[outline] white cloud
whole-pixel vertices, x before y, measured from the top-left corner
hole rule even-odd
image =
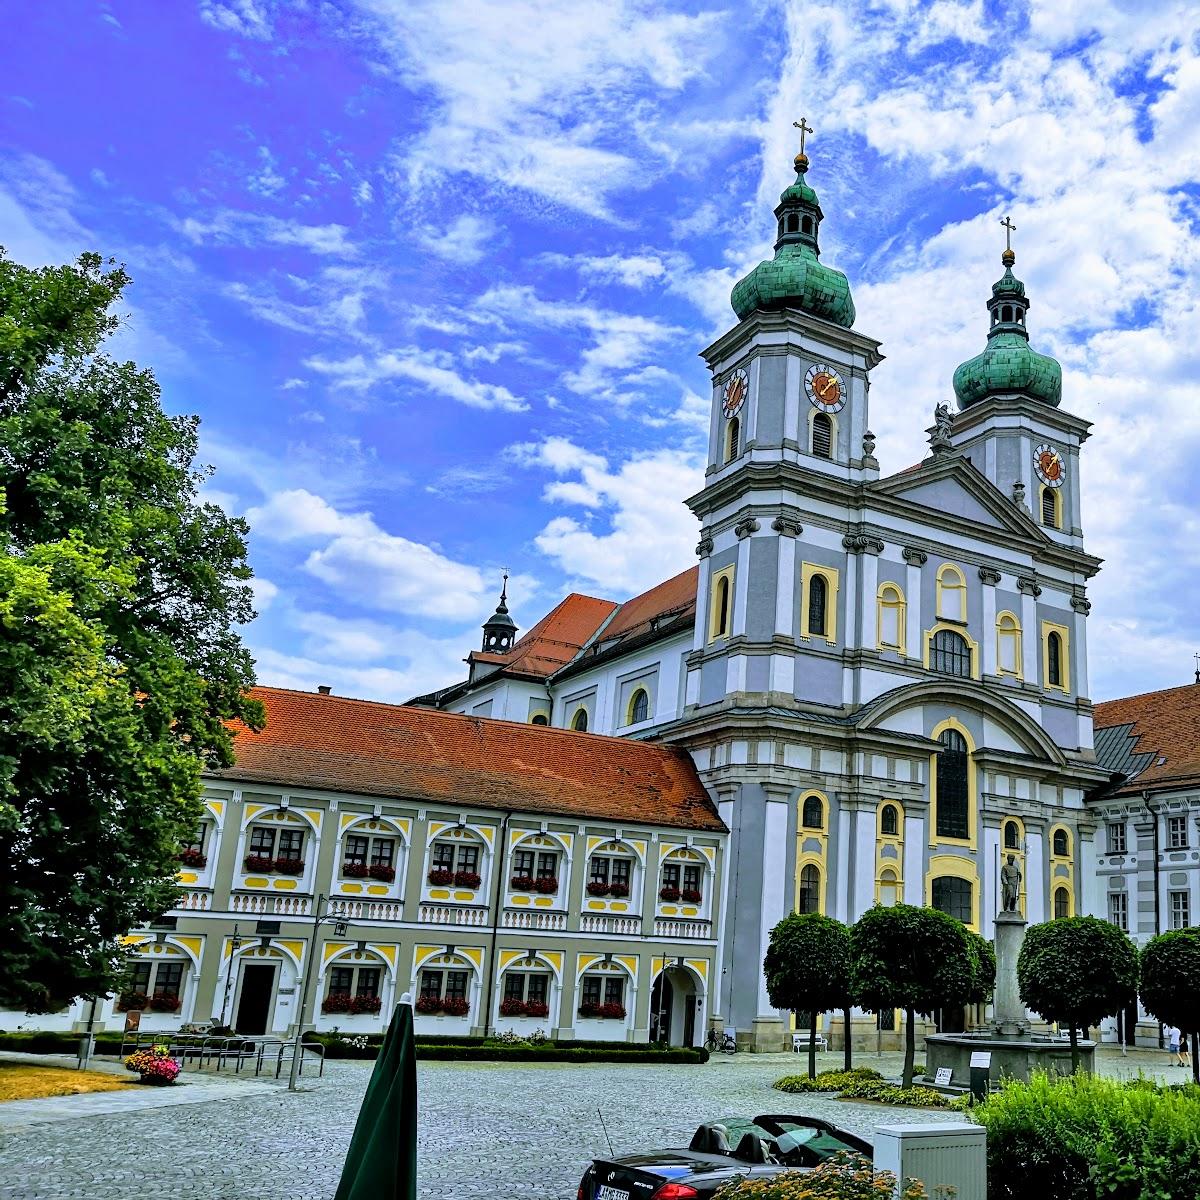
[[[253,533],[279,541],[321,538],[342,535],[369,537],[381,533],[370,514],[343,514],[322,498],[304,489],[289,489],[273,493],[263,504],[247,509],[246,516]]]
[[[427,251],[447,260],[467,265],[480,262],[497,235],[491,222],[474,215],[461,215],[444,230],[425,227],[417,233],[417,242]]]
[[[194,243],[230,243],[251,247],[274,245],[298,247],[320,256],[354,257],[359,251],[347,240],[348,228],[340,224],[309,225],[299,221],[255,213],[224,209],[214,213],[206,219],[192,217],[184,218],[179,224],[180,231]]]
[[[261,613],[267,609],[278,595],[279,589],[277,585],[268,579],[256,575],[250,581],[255,611]]]
[[[265,6],[255,0],[200,0],[199,12],[202,21],[215,29],[255,40],[268,41],[273,37],[273,31]]]
[[[247,178],[247,187],[253,194],[266,198],[274,198],[286,185],[286,177],[278,171],[278,162],[267,146],[261,146],[257,148],[258,168]]]

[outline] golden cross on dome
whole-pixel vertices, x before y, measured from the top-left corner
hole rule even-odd
[[[1011,220],[1010,216],[1006,216],[999,221],[1006,229],[1006,250],[1011,251],[1011,233],[1015,230],[1016,226]]]
[[[793,126],[800,130],[801,141],[800,146],[800,153],[802,156],[805,152],[805,135],[814,132],[812,127],[807,126],[806,122],[806,118],[802,116],[800,120],[793,122]]]

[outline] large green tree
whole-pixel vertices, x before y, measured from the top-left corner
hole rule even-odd
[[[1197,1036],[1200,1032],[1200,929],[1189,928],[1164,933],[1150,939],[1142,949],[1139,957],[1140,977],[1139,989],[1142,1005],[1149,1014],[1165,1024],[1176,1027],[1192,1042],[1192,1068],[1195,1082],[1200,1084],[1200,1047],[1197,1043]]]
[[[788,915],[771,930],[768,948],[763,964],[769,999],[774,1007],[785,1010],[807,1010],[811,1013],[808,1053],[808,1072],[810,1080],[816,1076],[816,1017],[818,1013],[840,1008],[846,1015],[846,1041],[850,1041],[849,1010],[851,1001],[850,982],[851,947],[849,929],[832,917],[812,913]]]
[[[200,816],[200,771],[232,763],[231,719],[260,727],[263,709],[245,694],[253,682],[253,664],[237,629],[253,616],[243,523],[198,498],[207,471],[195,465],[197,419],[164,414],[153,374],[103,353],[103,344],[117,327],[126,274],[92,254],[71,265],[37,270],[22,268],[0,253],[0,725],[0,1005],[40,1012],[114,987],[122,966],[121,934],[174,903],[177,848]]]
[[[906,1034],[903,1087],[911,1086],[915,1053],[915,1015],[950,1005],[967,1003],[977,985],[977,966],[961,922],[938,910],[900,904],[888,907],[876,906],[863,913],[851,930],[852,964],[852,990],[858,1002],[875,1011],[899,1008],[905,1011]]]
[[[1116,1013],[1135,999],[1138,979],[1138,956],[1132,940],[1114,925],[1091,916],[1056,919],[1028,928],[1016,964],[1022,1003],[1045,1020],[1068,1025],[1073,1069],[1079,1069],[1078,1030],[1097,1024],[1105,1017]]]

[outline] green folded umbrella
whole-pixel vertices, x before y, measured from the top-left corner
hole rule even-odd
[[[412,1006],[401,1002],[396,1008],[367,1087],[334,1200],[416,1200],[417,1093]]]

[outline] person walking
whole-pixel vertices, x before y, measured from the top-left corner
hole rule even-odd
[[[1174,1062],[1169,1062],[1169,1065],[1180,1065],[1180,1032],[1178,1028],[1174,1027],[1167,1027],[1164,1032],[1168,1045],[1170,1053],[1173,1057]]]
[[[1177,1029],[1176,1032],[1178,1036],[1177,1065],[1187,1068],[1191,1065],[1189,1052],[1188,1035]]]

